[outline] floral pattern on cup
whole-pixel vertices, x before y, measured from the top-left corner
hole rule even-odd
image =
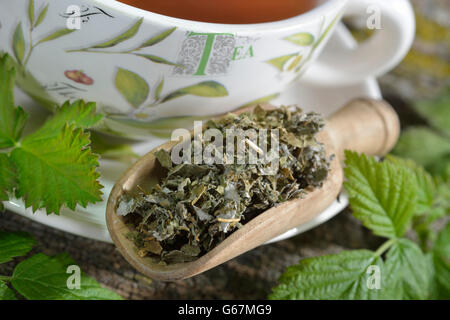
[[[94,81],[91,77],[88,76],[80,70],[68,70],[64,72],[64,75],[69,79],[75,82],[86,85],[91,85],[95,82]]]
[[[148,28],[153,23],[138,15],[130,21],[129,17],[109,8],[114,16],[97,14],[104,19],[114,18],[114,32],[91,33],[86,36],[85,30],[68,37],[77,30],[68,29],[56,20],[52,20],[54,9],[58,12],[66,5],[84,5],[78,0],[73,4],[67,0],[55,3],[44,0],[19,0],[28,4],[28,11],[16,15],[26,17],[12,25],[13,40],[11,50],[18,73],[17,84],[34,99],[50,109],[56,108],[63,99],[92,99],[101,93],[110,92],[102,98],[95,98],[108,126],[104,131],[131,137],[164,132],[175,123],[185,123],[187,119],[208,118],[212,112],[205,110],[203,115],[193,115],[189,108],[180,107],[186,103],[205,107],[203,100],[216,105],[210,98],[225,98],[217,101],[218,106],[214,112],[226,112],[230,107],[237,108],[245,103],[245,97],[254,102],[266,102],[274,98],[281,89],[278,82],[271,88],[264,87],[262,98],[252,89],[250,95],[230,79],[238,70],[242,70],[242,60],[252,58],[248,65],[264,70],[265,74],[273,77],[273,66],[283,74],[282,81],[286,83],[299,75],[302,68],[336,21],[323,28],[329,16],[323,16],[322,28],[319,19],[305,29],[299,28],[291,35],[282,35],[281,42],[290,42],[303,48],[296,52],[289,52],[289,45],[285,45],[284,55],[273,58],[258,51],[260,38],[225,30],[215,34],[213,30],[205,30],[162,23],[155,29]],[[36,58],[49,53],[49,47],[55,47],[54,54],[59,56],[57,72],[50,72],[45,77],[44,85],[38,80],[45,70],[36,66]],[[103,60],[98,55],[120,56],[112,59],[105,57],[105,73],[99,73],[98,64],[92,62]],[[241,76],[255,82],[255,87],[259,87],[261,77],[252,80],[253,71]],[[137,66],[140,60],[145,64],[157,64],[157,66],[143,67]],[[185,61],[183,54],[195,57],[194,61]],[[228,103],[233,96],[240,96],[238,101]],[[63,68],[76,62],[78,68]],[[41,45],[50,41],[54,44],[44,46],[36,51]],[[34,32],[37,27],[51,30]],[[193,55],[192,44],[197,50]],[[92,30],[99,26],[88,27]],[[29,66],[30,59],[34,63]],[[173,58],[175,52],[178,58]],[[63,18],[69,18],[59,14]]]
[[[270,59],[265,62],[275,67],[282,72],[293,72],[300,75],[300,72],[303,68],[311,59],[314,53],[317,48],[322,42],[326,37],[335,24],[339,19],[342,13],[340,12],[328,25],[323,32],[321,31],[319,32],[320,36],[316,39],[314,37],[311,33],[300,32],[300,33],[293,34],[283,38],[283,39],[301,47],[312,47],[308,53],[305,58],[301,52],[297,52],[277,57]],[[320,28],[323,29],[324,22]],[[294,81],[299,77],[295,77],[293,81]]]
[[[136,73],[123,68],[118,68],[115,78],[115,87],[132,108],[131,112],[127,113],[122,113],[114,114],[117,116],[124,115],[140,121],[145,120],[150,120],[150,114],[149,109],[162,103],[188,95],[192,95],[200,97],[221,97],[229,95],[227,90],[221,83],[214,81],[203,81],[196,84],[181,88],[170,92],[164,93],[164,77],[157,83],[152,91],[146,79]]]

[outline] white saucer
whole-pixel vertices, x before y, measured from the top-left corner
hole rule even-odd
[[[5,207],[10,210],[33,220],[58,229],[89,238],[107,242],[112,242],[107,229],[105,218],[106,201],[114,183],[128,166],[124,163],[110,160],[100,160],[101,184],[106,187],[103,190],[103,201],[94,205],[90,205],[86,208],[77,207],[75,211],[64,208],[59,215],[48,215],[43,211],[39,211],[33,214],[30,209],[25,209],[22,201],[14,199],[5,203]],[[381,96],[376,80],[371,78],[359,84],[350,86],[322,87],[304,83],[300,81],[294,84],[271,103],[278,105],[283,104],[297,104],[306,111],[313,110],[321,113],[326,116],[330,114],[353,98],[360,97],[380,98]],[[285,239],[306,231],[328,220],[340,212],[348,203],[348,197],[342,193],[337,202],[337,200],[329,207],[312,221],[299,227],[292,229],[268,242],[268,243]],[[340,24],[322,54],[326,57],[337,48],[345,48],[349,50],[355,46],[355,42],[344,26]],[[43,120],[42,108],[38,106],[28,97],[20,91],[16,89],[16,105],[20,105],[31,113],[30,119],[37,123]],[[164,140],[156,138],[150,142],[141,142],[133,145],[133,150],[138,154],[142,155],[163,142]]]

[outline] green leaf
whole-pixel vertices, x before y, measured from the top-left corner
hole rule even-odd
[[[14,89],[15,69],[9,65],[9,55],[3,55],[0,59],[0,148],[8,148],[14,146],[15,144],[20,138],[26,121],[27,115],[22,108],[14,106]]]
[[[268,63],[274,66],[281,71],[284,71],[284,67],[286,63],[292,59],[294,57],[298,55],[297,53],[293,53],[295,54],[291,54],[282,56],[266,61]]]
[[[175,91],[171,93],[163,98],[162,103],[188,94],[196,96],[205,97],[220,97],[227,96],[228,92],[226,88],[221,84],[215,81],[205,81],[197,84],[182,88]]]
[[[154,98],[157,102],[160,99],[164,84],[164,77],[159,83],[154,93]]]
[[[440,232],[434,246],[433,251],[433,260],[435,268],[436,278],[438,285],[438,289],[440,294],[440,298],[445,299],[450,299],[450,223],[447,223],[446,227]]]
[[[43,106],[50,110],[52,110],[58,105],[49,94],[47,91],[43,90],[43,85],[28,71],[21,65],[13,59],[8,59],[10,67],[14,67],[16,71],[16,77],[15,81],[16,85],[20,88],[36,101]],[[2,55],[2,51],[0,49],[0,56]]]
[[[298,55],[289,65],[287,68],[287,71],[291,71],[299,65],[303,57],[301,56],[303,55]]]
[[[3,300],[17,300],[14,291],[13,291],[2,281],[0,281],[0,301]]]
[[[128,163],[139,158],[139,155],[136,154],[129,143],[119,143],[104,136],[94,131],[91,134],[91,148],[93,152],[100,155],[102,159],[112,159],[122,161]]]
[[[308,46],[314,43],[314,37],[312,34],[304,32],[300,32],[302,33],[297,33],[284,38],[284,39],[293,43],[299,46]]]
[[[94,155],[88,147],[89,142],[89,135],[82,130],[66,124],[58,134],[49,137],[38,132],[28,136],[22,141],[21,145],[12,151],[11,158],[16,165],[17,175],[17,181],[16,196],[24,199],[26,207],[32,207],[34,211],[45,207],[48,213],[59,213],[61,206],[65,205],[74,210],[77,204],[85,206],[89,203],[93,203],[101,200],[101,186],[97,180],[99,173],[95,170],[98,166],[98,156]]]
[[[385,156],[388,161],[399,167],[408,168],[410,169],[411,173],[415,178],[417,187],[417,204],[415,212],[417,214],[423,214],[430,210],[433,205],[435,195],[437,191],[435,184],[431,175],[424,170],[424,168],[418,165],[413,161],[408,159],[404,159],[390,155]]]
[[[39,26],[44,20],[46,16],[48,9],[49,5],[47,4],[41,11],[38,16],[38,17],[34,26],[35,27]]]
[[[413,105],[416,111],[424,117],[434,127],[450,136],[450,114],[449,110],[450,102],[450,87],[447,87],[441,94],[434,99],[431,100],[421,101],[418,102]]]
[[[119,35],[108,41],[95,45],[89,48],[107,48],[116,46],[116,45],[125,41],[131,38],[136,35],[137,31],[138,32],[143,21],[143,18],[141,18],[136,22],[127,30],[123,33]]]
[[[77,100],[72,103],[68,101],[64,103],[61,107],[57,109],[52,117],[44,123],[42,127],[33,133],[33,139],[44,139],[53,137],[59,134],[62,128],[67,124],[70,126],[73,125],[78,128],[87,129],[94,127],[104,116],[101,114],[96,114],[96,104],[92,102],[86,103],[82,100]]]
[[[37,42],[35,46],[39,45],[39,44],[53,40],[64,36],[76,31],[77,30],[71,29],[59,29],[48,36],[44,38]]]
[[[163,118],[147,122],[134,120],[127,117],[117,116],[109,116],[108,119],[123,125],[131,126],[137,128],[144,129],[147,133],[163,139],[170,139],[172,133],[174,129],[181,128],[187,128],[191,129],[194,121],[201,121],[205,120],[210,119],[210,116],[206,115],[204,116],[191,116],[171,117]]]
[[[23,256],[30,251],[35,244],[35,240],[28,234],[23,232],[6,232],[0,231],[0,264],[10,261],[15,257]]]
[[[330,32],[335,24],[338,22],[343,12],[344,11],[340,11],[333,19],[324,31],[313,45],[313,49],[315,49],[320,45]]]
[[[122,68],[118,68],[118,70],[115,79],[115,85],[118,90],[122,95],[134,108],[138,108],[148,97],[150,88],[146,81],[141,77],[137,74],[131,71]]]
[[[144,42],[140,47],[141,48],[152,46],[162,41],[174,32],[177,28],[175,27],[168,29],[153,37]]]
[[[34,0],[29,0],[28,10],[28,14],[30,25],[33,26],[34,22],[35,13],[34,12]]]
[[[237,110],[248,107],[253,105],[267,103],[274,99],[275,99],[281,94],[279,93],[274,93],[251,101],[239,107]]]
[[[413,242],[407,239],[398,239],[392,246],[387,253],[385,263],[385,273],[387,276],[386,283],[398,293],[392,298],[401,299],[427,299],[430,295],[432,271],[426,257],[418,246]]]
[[[16,28],[13,37],[13,51],[16,58],[20,65],[23,61],[24,56],[25,52],[25,42],[21,23],[19,23]]]
[[[0,211],[2,208],[2,201],[5,201],[9,199],[8,192],[12,192],[15,185],[15,172],[13,163],[10,160],[7,154],[0,153]]]
[[[371,275],[367,272],[369,266],[378,266],[381,277],[383,274],[383,264],[381,258],[375,256],[374,252],[366,250],[355,250],[351,251],[344,251],[338,254],[304,259],[300,261],[298,265],[291,266],[282,274],[278,281],[279,285],[273,289],[269,299],[378,299],[381,290],[377,289],[369,289],[368,283]],[[382,280],[380,284],[382,290],[384,284]]]
[[[176,66],[182,68],[184,68],[184,66],[180,64],[174,63],[157,56],[149,54],[134,54],[137,56],[142,57],[155,63],[165,64],[167,65]]]
[[[450,162],[450,140],[439,135],[430,129],[425,127],[412,127],[403,131],[397,144],[392,152],[394,154],[406,158],[412,159],[431,173],[435,175],[440,175],[444,174],[447,167]]]
[[[350,205],[353,211],[354,216],[362,221],[365,226],[370,229],[377,235],[392,238],[403,236],[410,224],[411,220],[416,208],[417,188],[415,181],[415,177],[411,175],[409,168],[398,167],[387,161],[379,163],[374,157],[367,157],[365,154],[359,155],[355,152],[345,150],[346,163],[345,173],[347,180],[344,184],[349,196]]]
[[[65,255],[50,257],[43,254],[37,254],[18,264],[15,269],[11,281],[12,286],[22,295],[26,298],[32,300],[98,300],[121,299],[119,295],[107,289],[103,288],[93,279],[81,272],[80,289],[68,289],[68,282],[71,283],[69,278],[74,274],[68,271],[68,267],[76,264],[69,256]]]

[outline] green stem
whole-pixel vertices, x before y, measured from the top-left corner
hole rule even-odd
[[[26,64],[27,65],[34,47],[32,44],[32,36],[33,26],[30,26],[29,31],[29,49],[23,65],[24,69],[26,68]]]
[[[66,50],[67,53],[79,52],[94,53],[114,54],[126,54],[133,53],[134,50],[130,50],[119,52],[101,51],[92,50],[86,49],[75,49],[71,50]]]
[[[6,276],[0,275],[0,281],[4,281],[7,282],[11,281],[12,277],[10,276]]]
[[[399,240],[397,238],[393,238],[391,239],[390,239],[384,243],[378,248],[374,255],[378,257],[379,256],[380,256],[395,243]]]

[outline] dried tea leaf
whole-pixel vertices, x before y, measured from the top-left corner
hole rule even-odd
[[[259,214],[285,201],[301,197],[311,190],[322,185],[328,174],[330,160],[326,155],[323,145],[316,140],[316,135],[324,126],[324,120],[316,113],[303,113],[301,109],[284,107],[273,110],[266,110],[258,106],[252,112],[239,115],[230,114],[218,120],[211,120],[206,125],[206,129],[216,129],[222,134],[223,140],[221,145],[214,144],[201,137],[187,142],[191,160],[179,164],[173,163],[170,152],[162,149],[154,153],[162,167],[168,170],[167,175],[150,190],[136,195],[124,195],[120,201],[117,209],[118,215],[124,215],[126,222],[134,231],[127,235],[135,244],[140,255],[160,259],[160,264],[168,264],[192,261],[209,251],[233,232]],[[194,160],[200,153],[193,152],[196,146],[204,150],[209,147],[216,152],[224,156],[222,163],[204,161],[199,164]],[[248,155],[252,152],[260,156],[255,162],[247,161],[240,162],[238,152],[231,155],[225,152],[227,146],[236,146],[242,141],[245,148],[244,160],[249,160]],[[230,130],[247,130],[243,140],[227,139]],[[267,148],[254,142],[261,130],[267,132]],[[279,148],[275,149],[270,138],[276,137],[274,130],[279,131]],[[267,171],[275,159],[279,166],[277,170]]]

